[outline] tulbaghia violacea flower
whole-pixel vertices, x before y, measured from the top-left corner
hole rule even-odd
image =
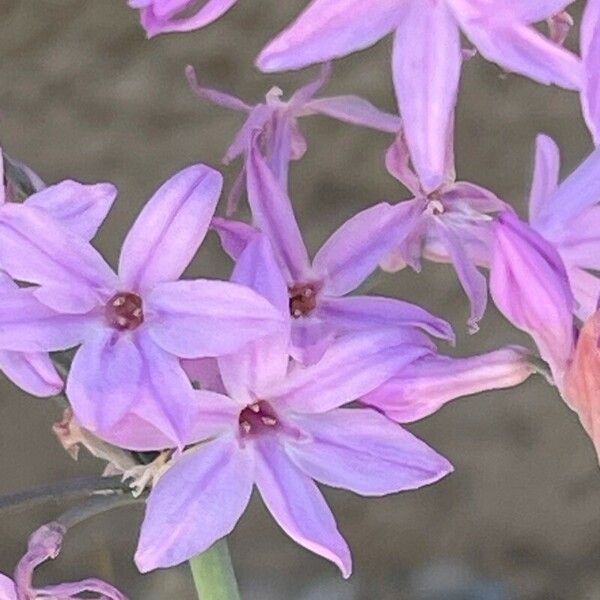
[[[453,331],[447,323],[415,305],[395,299],[371,296],[346,296],[360,285],[377,267],[379,262],[390,249],[401,224],[390,204],[380,203],[357,214],[338,229],[324,244],[311,262],[295,217],[290,199],[280,186],[255,144],[249,154],[247,165],[248,198],[255,225],[267,235],[275,251],[278,267],[287,285],[289,297],[287,313],[292,325],[292,356],[302,363],[315,362],[339,333],[377,327],[395,328],[414,325],[440,337],[453,340]],[[243,223],[214,219],[213,226],[219,234],[227,252],[236,260],[247,243],[256,233],[256,229]]]
[[[22,207],[34,207],[59,220],[74,233],[88,239],[93,238],[116,198],[117,192],[115,187],[107,183],[88,185],[69,180],[47,187],[28,169],[27,176],[33,180],[34,186],[38,191],[27,197],[22,205],[16,202],[15,194],[10,179],[4,187],[4,157],[0,149],[0,213],[9,205],[13,211]],[[57,394],[63,387],[63,383],[47,353],[39,352],[17,352],[6,349],[0,342],[0,370],[17,385],[32,395],[43,397]],[[19,289],[9,276],[0,270],[0,293]],[[28,168],[20,165],[22,171]]]
[[[496,306],[516,327],[529,333],[535,341],[542,357],[551,367],[554,380],[559,389],[563,389],[564,377],[574,349],[575,332],[573,315],[575,304],[565,267],[556,249],[530,226],[523,222],[511,211],[505,211],[494,220],[494,237],[490,279],[490,291]]]
[[[193,67],[188,67],[186,71],[191,87],[199,96],[219,105],[241,112],[247,113],[248,117],[223,158],[226,164],[248,153],[256,134],[267,162],[283,190],[288,190],[289,161],[301,159],[306,151],[307,142],[299,127],[298,118],[318,114],[326,115],[341,121],[390,133],[398,133],[401,127],[401,121],[399,116],[381,111],[367,101],[357,96],[348,95],[320,98],[314,97],[329,80],[331,69],[327,63],[321,67],[320,75],[313,81],[297,90],[287,101],[282,100],[282,90],[273,87],[266,95],[265,102],[250,106],[237,97],[199,85]],[[245,166],[233,187],[228,202],[228,214],[232,214],[237,206],[245,182]]]
[[[460,34],[461,30],[484,57],[512,72],[520,73],[544,84],[553,83],[569,89],[579,89],[581,82],[581,64],[576,56],[538,32],[531,24],[541,21],[564,9],[570,0],[314,0],[293,24],[271,42],[259,56],[257,63],[263,71],[278,71],[327,61],[370,46],[395,30],[393,61],[394,81],[408,144],[415,168],[426,191],[431,192],[440,186],[444,177],[444,142],[452,125],[452,115],[458,89],[462,60]]]
[[[32,581],[35,569],[48,560],[54,559],[59,555],[65,531],[64,526],[57,522],[52,522],[35,531],[29,538],[27,552],[20,561],[15,571],[14,581],[5,576],[0,574],[0,600],[68,600],[80,598],[82,594],[90,595],[101,600],[128,600],[125,596],[110,584],[97,579],[87,579],[80,581],[38,587],[34,586]]]
[[[576,301],[576,315],[585,321],[595,313],[600,295],[600,279],[588,270],[600,270],[600,150],[596,150],[559,185],[560,159],[559,149],[553,140],[545,135],[538,135],[536,142],[536,153],[534,175],[530,196],[529,217],[531,226],[557,250],[565,266]]]
[[[485,312],[487,301],[487,287],[484,275],[478,270],[478,266],[487,266],[489,262],[490,230],[494,214],[507,209],[507,205],[491,192],[470,182],[456,181],[452,140],[453,136],[449,136],[445,146],[444,181],[436,190],[428,193],[410,166],[410,156],[402,133],[388,151],[386,161],[389,172],[405,185],[414,196],[412,200],[401,202],[395,208],[403,225],[396,233],[396,246],[381,264],[385,270],[394,271],[408,265],[419,271],[421,254],[431,260],[453,263],[460,281],[470,301],[470,313],[468,324],[471,331],[477,331],[479,321]]]
[[[462,358],[455,358],[434,353],[425,356],[412,363],[378,388],[361,398],[361,402],[374,407],[383,412],[389,418],[400,423],[410,423],[426,417],[434,413],[447,403],[455,399],[489,390],[516,386],[526,380],[535,370],[530,361],[531,353],[524,348],[515,346],[509,346],[479,355]]]
[[[202,28],[217,20],[236,4],[237,0],[207,0],[199,5],[198,0],[128,0],[129,7],[140,10],[141,22],[149,37],[168,32],[184,32]]]
[[[351,571],[351,556],[346,543],[338,531],[333,515],[314,481],[364,494],[377,496],[415,488],[435,482],[453,470],[450,464],[430,447],[370,408],[337,408],[367,393],[395,372],[432,349],[425,335],[408,328],[403,336],[376,328],[337,339],[317,364],[306,367],[289,364],[287,331],[283,329],[252,343],[239,352],[218,359],[226,394],[206,406],[206,415],[198,414],[205,432],[202,442],[178,457],[158,481],[150,495],[135,560],[141,571],[178,564],[201,552],[232,530],[248,503],[255,484],[270,512],[287,534],[304,547],[336,563],[347,578]],[[252,285],[283,311],[287,311],[288,291],[264,235],[250,243],[236,264],[233,280]]]
[[[102,439],[123,447],[138,449],[157,449],[185,443],[187,425],[196,405],[196,395],[177,358],[192,358],[230,353],[252,339],[281,325],[277,311],[254,291],[233,283],[207,280],[177,281],[195,254],[206,233],[221,191],[222,178],[218,172],[201,164],[184,169],[162,185],[142,211],[125,240],[120,256],[118,277],[90,244],[35,207],[7,206],[0,211],[0,262],[15,279],[39,285],[0,294],[0,347],[23,352],[63,350],[82,344],[73,359],[67,383],[67,394],[80,424]]]

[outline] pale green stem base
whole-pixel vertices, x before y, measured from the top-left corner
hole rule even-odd
[[[193,558],[189,562],[199,600],[241,600],[241,599],[226,540],[224,537],[203,553]]]

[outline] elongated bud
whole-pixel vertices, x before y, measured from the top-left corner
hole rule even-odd
[[[556,384],[561,387],[566,369],[572,354],[574,345],[574,323],[573,318],[574,300],[565,269],[561,259],[554,247],[511,212],[507,211],[498,216],[493,228],[494,240],[490,282],[491,294],[498,309],[518,328],[530,334],[537,344],[542,358],[549,363]]]

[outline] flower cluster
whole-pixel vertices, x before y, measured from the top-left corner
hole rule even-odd
[[[313,0],[293,24],[271,41],[256,60],[260,69],[271,72],[321,63],[320,75],[286,99],[276,87],[256,106],[203,84],[191,66],[185,71],[193,91],[201,98],[245,114],[246,119],[226,151],[225,162],[242,159],[240,172],[226,199],[225,217],[215,215],[224,181],[217,169],[200,163],[188,166],[163,183],[143,208],[123,242],[117,269],[113,270],[91,243],[118,194],[110,183],[84,184],[69,180],[48,186],[28,168],[4,155],[0,161],[0,370],[23,390],[40,397],[63,395],[69,403],[64,421],[54,427],[61,442],[75,457],[80,443],[131,481],[137,495],[149,493],[135,561],[142,572],[188,561],[231,532],[245,510],[255,487],[280,528],[299,544],[335,563],[346,578],[352,571],[351,554],[318,483],[373,497],[434,484],[453,470],[450,462],[402,426],[434,413],[450,400],[485,390],[516,385],[542,369],[578,415],[600,454],[598,407],[600,391],[600,280],[591,271],[600,270],[600,150],[596,150],[561,184],[558,146],[547,135],[538,136],[528,223],[491,190],[457,178],[454,160],[454,114],[463,62],[476,52],[510,72],[580,92],[585,119],[596,142],[600,135],[598,48],[600,1],[588,0],[582,28],[581,57],[562,47],[573,23],[562,0]],[[403,202],[370,204],[339,227],[311,258],[304,242],[288,189],[292,162],[302,159],[308,145],[299,121],[316,113],[391,136],[384,165],[411,194]],[[451,264],[469,301],[468,330],[476,334],[490,297],[510,322],[533,337],[540,356],[520,346],[506,346],[480,355],[456,358],[440,351],[441,344],[455,344],[453,327],[422,307],[399,299],[358,292],[377,269],[394,272],[407,267],[419,271],[422,259]],[[395,36],[392,67],[400,115],[388,114],[355,95],[319,96],[331,75],[330,60],[366,48],[391,32]],[[5,597],[70,597],[85,591],[121,599],[115,589],[95,580],[35,590],[30,582],[34,567],[57,554],[66,528],[57,521],[35,533],[13,580],[0,579]],[[236,0],[130,0],[149,35],[201,28],[227,13]],[[217,235],[234,268],[228,281],[182,277],[207,235]],[[248,200],[250,222],[236,217],[241,200]],[[461,48],[461,32],[476,50]],[[547,35],[534,25],[547,21]]]

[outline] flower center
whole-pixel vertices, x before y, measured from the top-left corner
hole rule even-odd
[[[108,324],[120,331],[133,330],[140,326],[144,322],[143,305],[142,298],[134,293],[121,292],[113,296],[106,306],[105,313]]]
[[[307,316],[316,308],[317,298],[317,291],[314,284],[297,284],[289,288],[289,306],[291,317],[298,318]]]
[[[259,433],[263,433],[274,430],[279,424],[278,418],[268,403],[264,401],[259,401],[244,408],[240,414],[239,421],[240,431],[243,436],[254,435]]]

